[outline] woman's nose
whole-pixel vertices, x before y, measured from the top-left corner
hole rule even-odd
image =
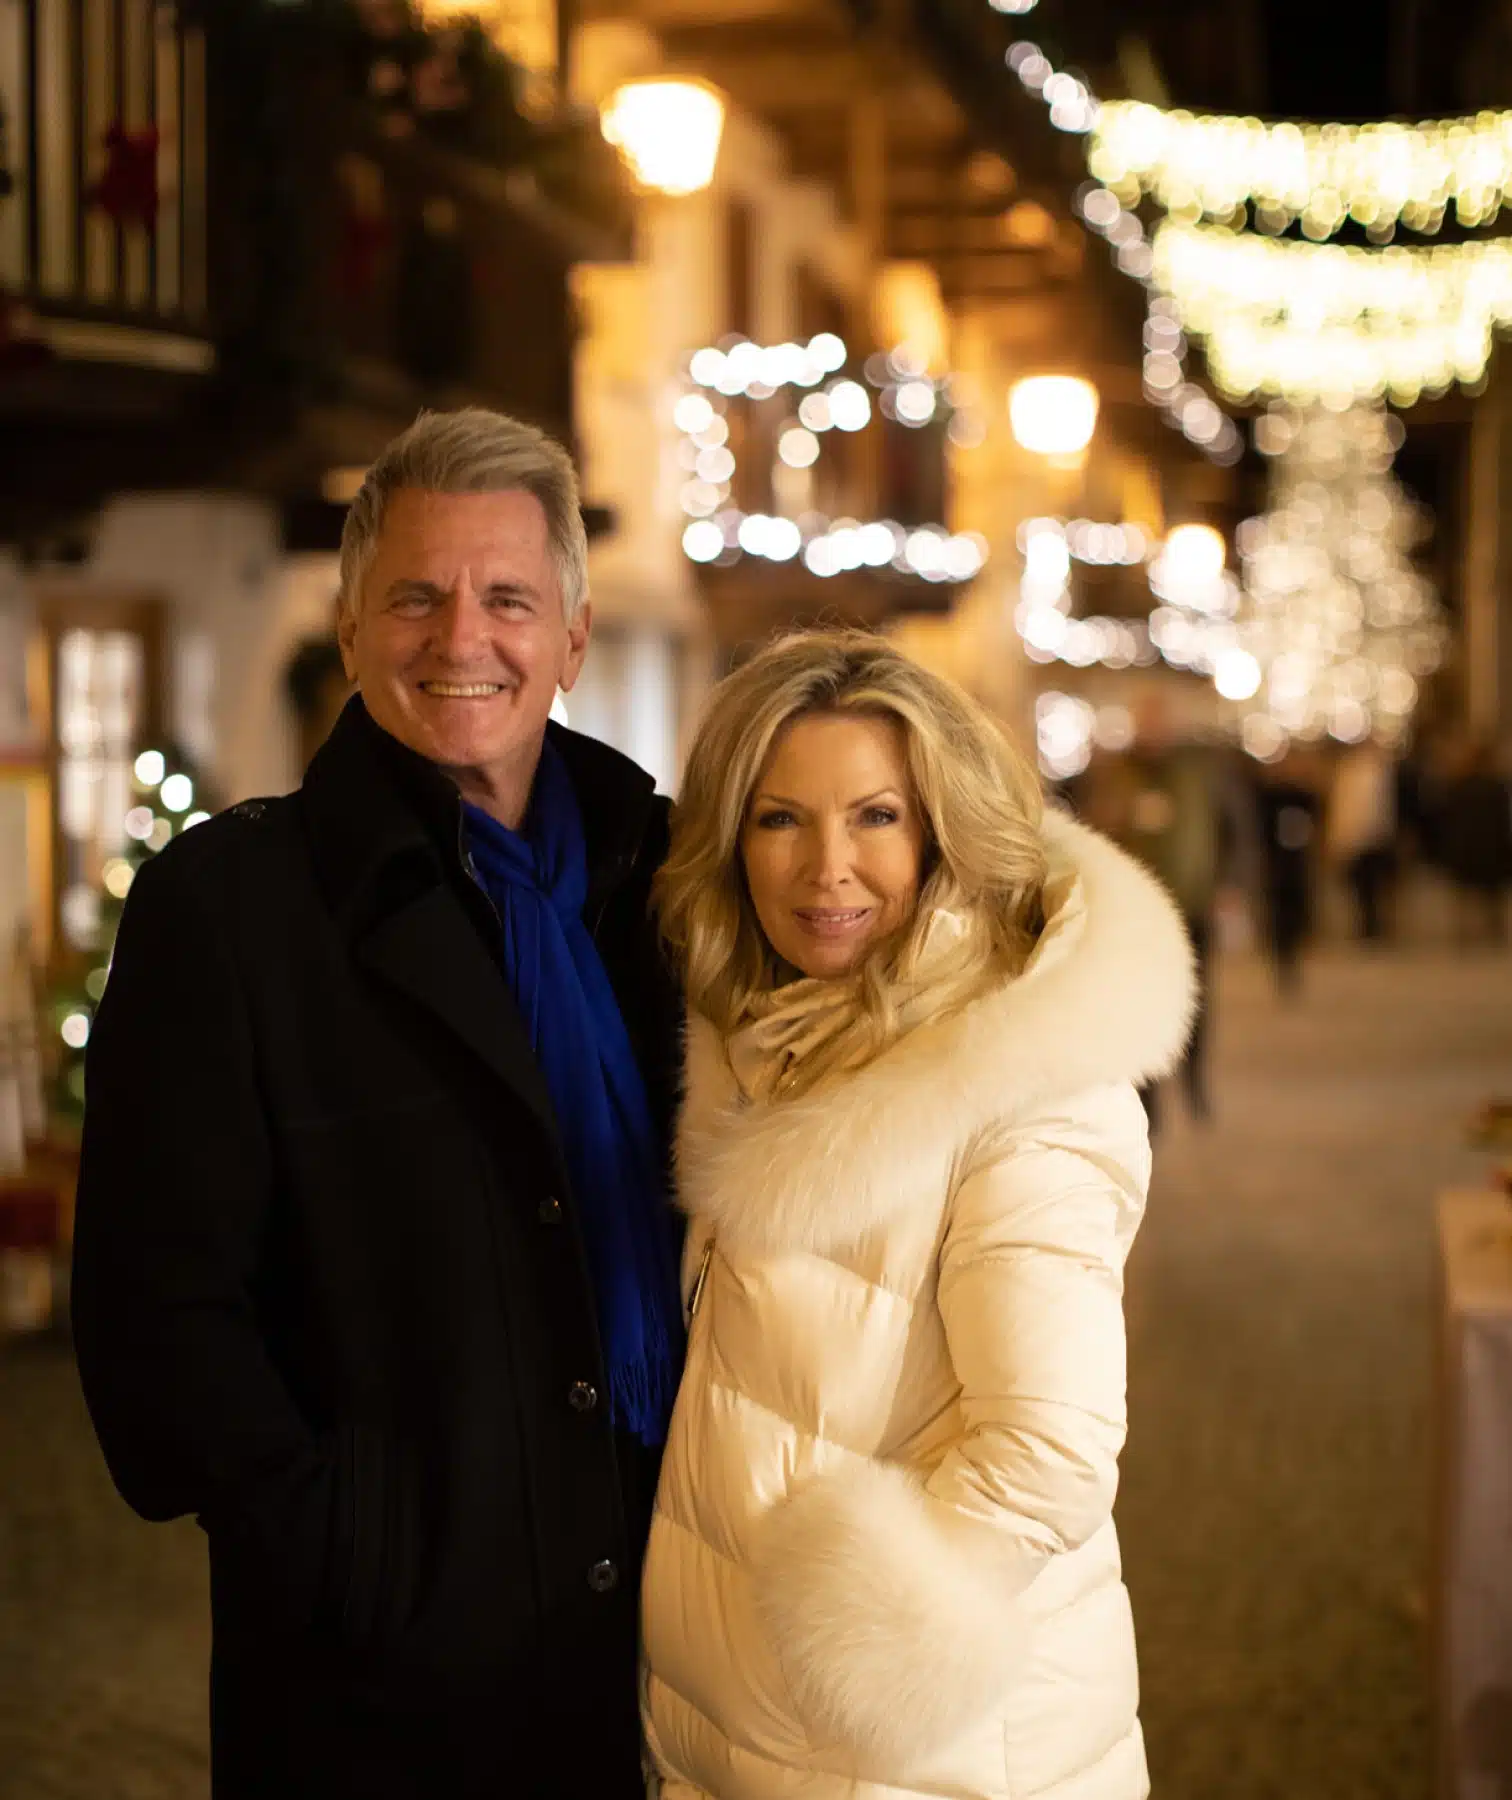
[[[809,857],[809,875],[815,884],[824,887],[838,887],[849,879],[852,873],[853,851],[850,834],[843,822],[818,826],[812,836]]]

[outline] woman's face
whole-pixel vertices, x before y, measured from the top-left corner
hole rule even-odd
[[[836,977],[853,969],[877,943],[903,927],[912,916],[920,888],[925,832],[908,774],[904,727],[896,720],[858,715],[824,714],[798,718],[779,737],[757,781],[740,841],[748,887],[761,926],[775,954],[806,977]]]

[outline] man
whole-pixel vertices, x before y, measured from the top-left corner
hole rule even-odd
[[[244,804],[197,828],[144,868],[127,906],[92,1044],[75,1260],[75,1331],[85,1393],[117,1486],[149,1520],[195,1513],[208,1536],[213,1610],[212,1757],[216,1800],[418,1800],[641,1793],[635,1664],[637,1575],[682,1346],[666,1158],[679,1012],[649,917],[649,882],[666,846],[667,810],[648,776],[614,751],[548,723],[556,691],[573,687],[589,643],[584,539],[572,466],[560,447],[514,420],[471,411],[423,416],[370,470],[343,532],[339,637],[355,696],[294,796]]]

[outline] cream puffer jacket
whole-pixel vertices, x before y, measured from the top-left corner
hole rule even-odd
[[[918,1026],[863,1069],[800,1098],[744,1105],[722,1043],[704,1020],[691,1022],[678,1180],[691,1223],[684,1284],[693,1304],[688,1360],[665,1456],[643,1585],[643,1703],[653,1789],[666,1800],[864,1800],[920,1795],[1034,1800],[1138,1800],[1147,1793],[1133,1631],[1111,1511],[1126,1420],[1122,1269],[1141,1216],[1150,1168],[1145,1120],[1133,1083],[1170,1068],[1185,1039],[1192,1002],[1191,958],[1177,913],[1156,881],[1102,837],[1052,814],[1047,928],[1025,972],[945,1020]]]

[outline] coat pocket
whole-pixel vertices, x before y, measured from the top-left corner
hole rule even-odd
[[[342,1471],[336,1523],[345,1547],[345,1570],[337,1626],[342,1639],[352,1650],[381,1650],[398,1640],[414,1617],[419,1588],[419,1485],[416,1461],[391,1433],[360,1422],[342,1427]]]

